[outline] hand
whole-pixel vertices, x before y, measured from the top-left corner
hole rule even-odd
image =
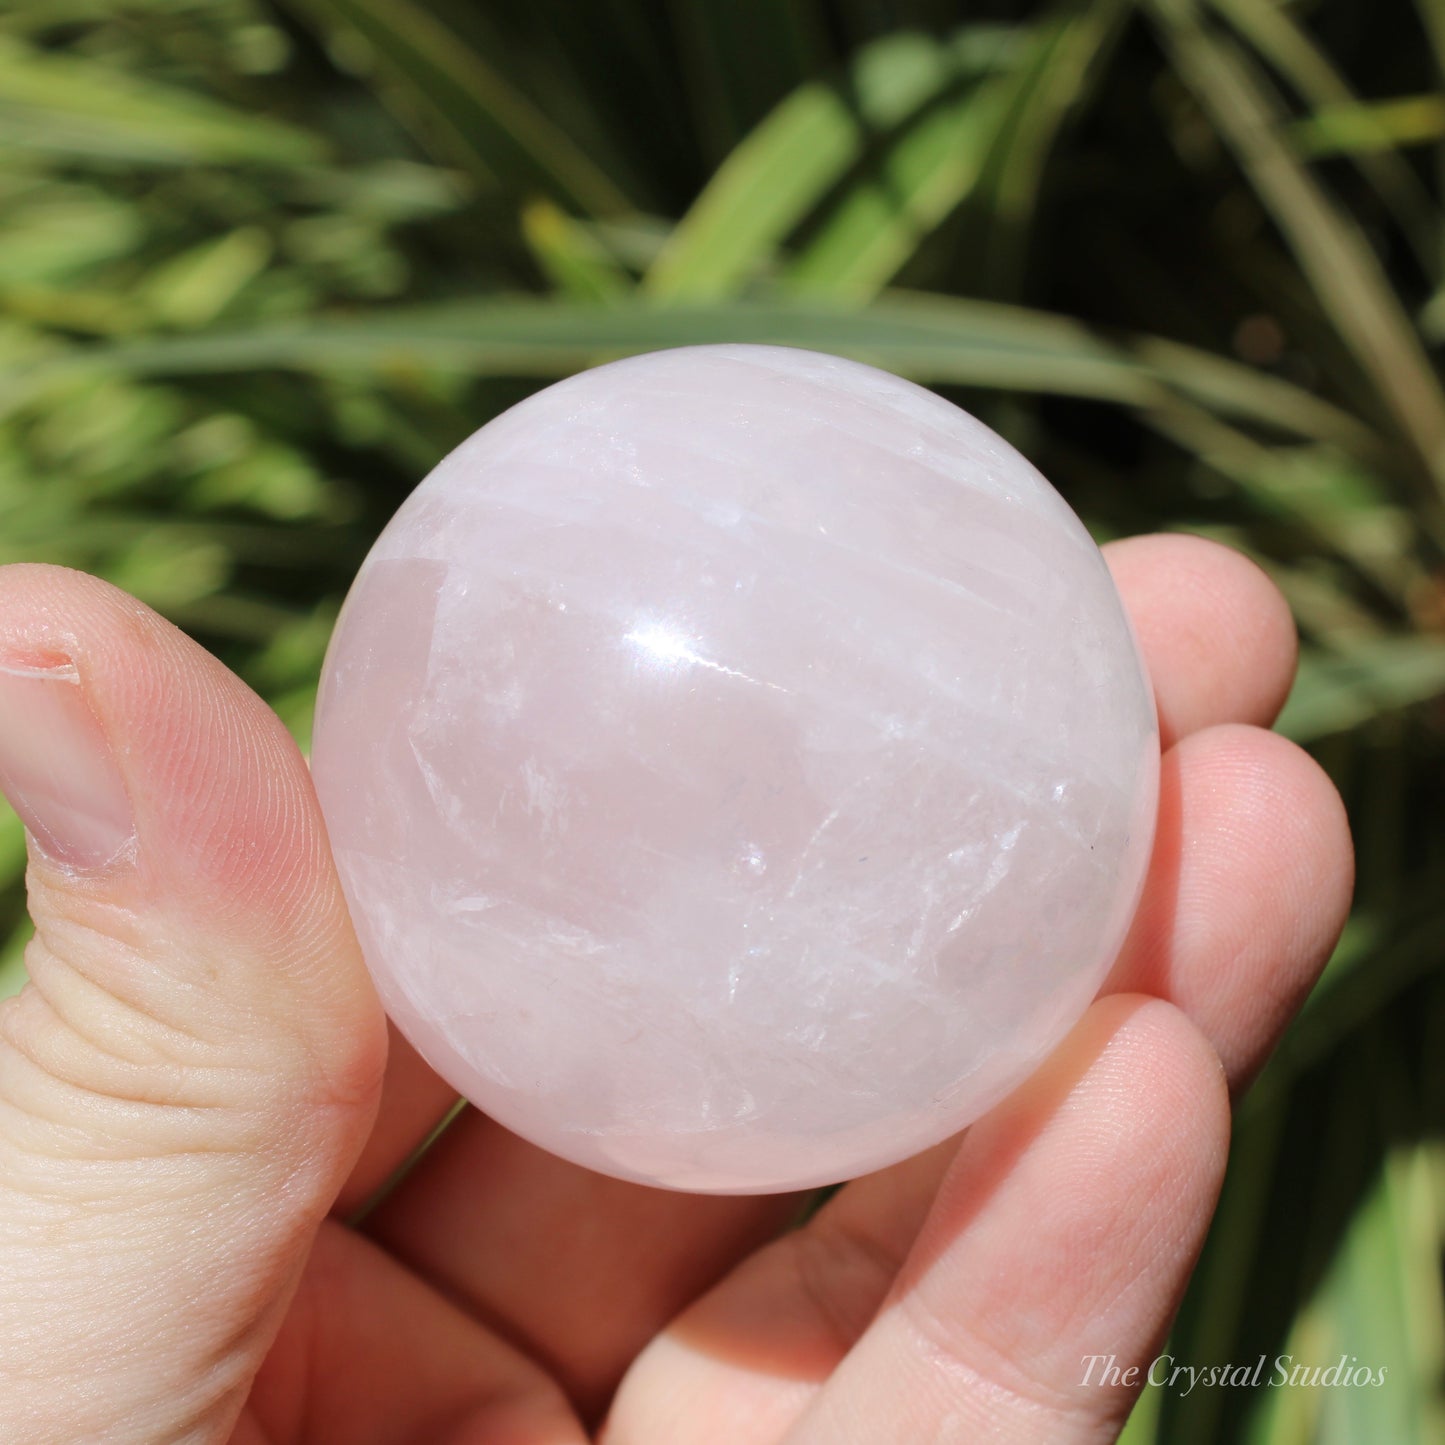
[[[1112,1439],[1135,1391],[1080,1383],[1084,1356],[1113,1355],[1120,1368],[1149,1361],[1167,1328],[1206,1229],[1225,1162],[1230,1107],[1311,987],[1346,915],[1352,869],[1346,827],[1335,791],[1307,755],[1264,730],[1289,690],[1295,638],[1283,601],[1251,563],[1198,539],[1153,537],[1109,549],[1156,684],[1164,734],[1161,831],[1140,916],[1101,998],[1038,1075],[959,1139],[843,1188],[804,1228],[785,1232],[799,1198],[696,1198],[603,1179],[541,1153],[469,1110],[359,1232],[339,1222],[410,1154],[452,1103],[448,1088],[386,1030],[349,926],[305,763],[275,717],[232,674],[155,615],[105,583],[54,567],[0,568],[0,780],[31,832],[29,988],[0,1007],[0,1412],[8,1445],[233,1440],[239,1445],[579,1445],[609,1408],[606,1445],[913,1445],[925,1441]]]

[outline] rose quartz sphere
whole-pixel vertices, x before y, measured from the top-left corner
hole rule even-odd
[[[319,699],[313,766],[347,900],[389,1014],[429,1063],[469,1101],[524,1138],[593,1170],[675,1189],[743,1193],[812,1186],[884,1167],[954,1134],[1021,1082],[1082,1014],[1106,974],[1134,910],[1152,843],[1159,752],[1153,701],[1131,630],[1101,555],[1072,511],[1029,463],[977,420],[928,391],[873,368],[800,350],[727,344],[657,353],[602,366],[542,391],[485,426],[437,466],[384,530],[351,589],[329,650]]]

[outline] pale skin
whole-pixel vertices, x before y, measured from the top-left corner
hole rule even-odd
[[[803,1228],[783,1233],[798,1197],[696,1197],[598,1177],[546,1155],[469,1112],[359,1231],[340,1222],[427,1136],[453,1095],[383,1021],[346,916],[305,762],[274,715],[220,664],[140,604],[99,581],[55,567],[0,567],[0,650],[70,658],[116,755],[135,816],[135,848],[111,865],[76,870],[30,846],[31,988],[0,1007],[0,1402],[7,1442],[233,1442],[237,1445],[848,1445],[1113,1440],[1135,1391],[1080,1382],[1088,1355],[1144,1366],[1159,1349],[1198,1252],[1224,1172],[1231,1107],[1306,996],[1342,927],[1352,883],[1351,849],[1339,798],[1307,755],[1268,731],[1294,674],[1295,636],[1284,602],[1261,572],[1239,556],[1199,539],[1147,536],[1107,550],[1153,676],[1163,730],[1161,830],[1139,918],[1099,1000],[1038,1074],[957,1140],[846,1186]]]

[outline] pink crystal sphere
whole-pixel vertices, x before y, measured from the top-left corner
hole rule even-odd
[[[384,530],[350,592],[328,654],[319,702],[313,765],[346,895],[385,1007],[422,1055],[469,1100],[524,1138],[600,1172],[680,1189],[737,1193],[790,1189],[849,1177],[909,1156],[959,1130],[1021,1081],[1087,1008],[1123,939],[1151,850],[1159,760],[1154,707],[1130,627],[1101,555],[1074,514],[1031,465],[977,420],[926,390],[863,365],[795,349],[719,345],[657,353],[607,365],[548,388],[491,422],[440,463]]]

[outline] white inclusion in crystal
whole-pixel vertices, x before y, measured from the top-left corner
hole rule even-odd
[[[542,837],[550,839],[566,828],[565,789],[532,758],[528,758],[521,768],[521,781],[524,795],[523,805],[527,813],[539,819]]]
[[[452,899],[446,906],[446,910],[454,914],[479,914],[498,907],[499,900],[491,896],[478,894]]]
[[[724,529],[736,528],[743,519],[744,513],[742,508],[734,502],[723,500],[713,500],[703,507],[701,514],[704,521],[710,525]]]
[[[969,901],[968,906],[958,913],[948,925],[946,931],[950,934],[957,932],[976,912],[979,905],[1004,879],[1009,869],[1009,861],[1006,856],[1016,845],[1025,827],[1024,823],[1020,822],[1004,834],[998,841],[996,854],[982,883]],[[948,855],[948,861],[953,862],[961,858],[965,850],[956,850]]]
[[[631,643],[652,658],[663,663],[681,663],[700,666],[724,675],[737,678],[753,685],[769,688],[787,694],[790,690],[754,677],[702,656],[691,647],[687,638],[675,629],[663,624],[645,624],[625,634],[623,640]]]
[[[795,877],[785,896],[790,899],[795,896],[802,884],[807,872],[811,855],[822,836],[840,815],[841,808],[834,808],[822,821],[814,831],[805,845],[800,856]]]
[[[742,972],[742,965],[740,960],[734,960],[729,968],[727,982],[727,1003],[732,1004],[735,1000]]]
[[[734,872],[743,879],[760,879],[766,872],[768,867],[766,856],[756,844],[748,844],[739,854],[734,865]]]

